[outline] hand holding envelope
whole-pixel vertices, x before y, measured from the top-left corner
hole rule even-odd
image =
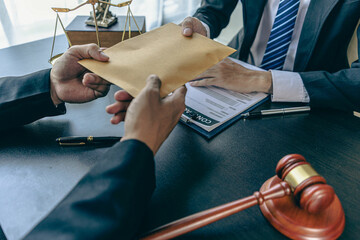
[[[110,57],[109,62],[100,62],[95,60],[87,59],[79,61],[83,66],[110,82],[122,88],[135,97],[136,97],[146,84],[145,80],[150,74],[154,74],[158,75],[162,83],[160,91],[161,97],[164,97],[190,80],[191,80],[235,51],[236,50],[209,39],[199,34],[195,34],[191,37],[186,37],[181,34],[181,26],[170,23],[149,32],[119,43],[103,51]]]

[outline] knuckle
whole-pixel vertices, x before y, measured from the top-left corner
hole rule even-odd
[[[89,43],[91,44],[88,44],[88,47],[91,49],[96,49],[97,51],[98,47],[97,44],[93,43]]]
[[[201,81],[194,81],[193,83],[192,81],[192,86],[199,86],[200,82]]]
[[[147,96],[145,97],[149,99],[153,98],[158,91],[156,91],[156,88],[150,87],[146,87],[144,90],[144,95]]]
[[[148,93],[146,94],[150,97],[153,97],[157,95],[159,95],[159,93],[156,89],[152,88],[148,88],[146,92]]]
[[[195,17],[189,17],[189,19],[192,23],[193,22],[197,20]]]
[[[70,47],[66,52],[67,53],[71,53],[76,52],[79,47],[78,45],[74,45]]]
[[[199,81],[199,85],[203,86],[204,85],[208,85],[210,83],[209,79],[206,79]]]
[[[184,22],[188,22],[192,20],[190,19],[193,17],[186,17],[184,20]]]
[[[190,26],[191,26],[194,21],[194,18],[192,17],[188,17],[184,19],[183,25]]]

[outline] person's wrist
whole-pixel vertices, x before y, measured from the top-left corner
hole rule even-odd
[[[133,140],[141,141],[142,142],[149,147],[149,148],[153,153],[154,157],[156,155],[157,149],[154,143],[154,141],[152,141],[149,139],[145,137],[141,137],[136,134],[126,134],[125,132],[125,134],[121,139],[120,141]]]
[[[64,101],[58,97],[57,90],[56,92],[56,87],[52,80],[50,80],[50,93],[52,101],[55,106],[59,106],[57,105],[64,103]]]
[[[205,29],[206,35],[209,39],[210,37],[210,29],[208,25],[202,21],[198,19],[201,23]]]
[[[259,71],[259,77],[260,75],[258,82],[258,86],[259,92],[270,93],[272,93],[272,75],[270,71],[263,71],[265,72]]]
[[[59,106],[57,105],[61,104],[65,102],[60,98],[59,97],[57,93],[56,79],[53,72],[53,69],[51,69],[50,74],[50,93],[52,101],[54,105],[55,106]]]

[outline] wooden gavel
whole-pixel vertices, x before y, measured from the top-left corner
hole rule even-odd
[[[325,179],[319,175],[305,159],[304,157],[298,154],[291,154],[282,158],[277,165],[276,170],[276,174],[281,181],[270,188],[263,192],[256,192],[251,196],[244,198],[207,210],[200,212],[162,226],[147,233],[140,238],[143,240],[161,240],[170,239],[179,236],[197,229],[256,205],[262,205],[266,200],[281,198],[290,195],[293,191],[294,198],[300,206],[304,210],[311,214],[318,213],[326,209],[332,203],[335,196],[335,192],[331,186],[327,185]]]

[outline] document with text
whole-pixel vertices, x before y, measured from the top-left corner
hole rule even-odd
[[[188,90],[185,100],[186,109],[181,117],[181,121],[198,131],[209,138],[216,134],[234,121],[240,118],[240,115],[260,103],[266,100],[268,95],[264,93],[247,93],[249,94],[235,92],[214,86],[198,87],[191,87],[188,82],[186,86]]]

